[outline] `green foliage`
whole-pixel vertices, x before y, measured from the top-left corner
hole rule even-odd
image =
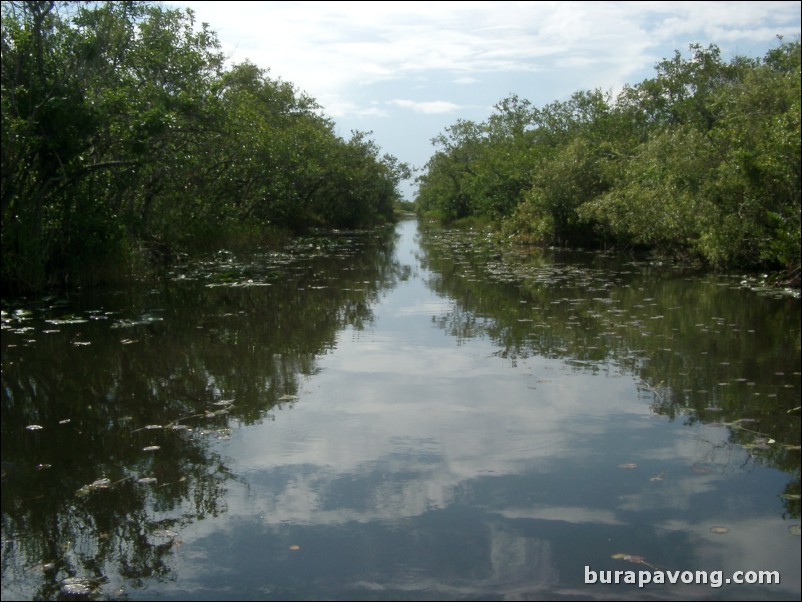
[[[709,140],[693,128],[676,128],[656,135],[637,147],[637,155],[625,162],[626,167],[613,188],[606,193],[584,203],[578,211],[582,217],[594,223],[611,237],[639,245],[672,249],[676,247],[687,248],[699,239],[700,231],[706,228],[704,220],[712,210],[704,201],[703,189],[709,174],[711,155]]]
[[[417,201],[420,213],[435,213],[442,216],[445,221],[452,221],[478,212],[471,202],[473,198],[471,194],[472,180],[477,176],[472,168],[482,155],[482,150],[484,133],[478,125],[470,121],[460,120],[432,141],[437,150],[427,164],[427,173],[417,178],[420,185]]]
[[[419,211],[449,221],[474,215],[501,222],[503,233],[529,242],[547,244],[640,246],[687,258],[698,258],[715,267],[777,268],[800,271],[800,42],[780,42],[762,61],[738,57],[726,64],[716,46],[691,45],[688,59],[679,54],[656,65],[656,77],[626,88],[614,99],[598,90],[577,92],[564,102],[555,102],[538,110],[515,95],[503,100],[485,124],[460,121],[434,140],[436,151],[420,180]]]
[[[589,225],[581,219],[577,209],[583,202],[592,199],[607,188],[603,172],[603,150],[588,139],[577,136],[558,148],[556,152],[541,164],[541,168],[534,176],[531,187],[512,219],[505,222],[505,229],[512,234],[521,233],[532,242],[545,242],[551,244],[564,244],[581,245],[594,238]]]
[[[349,140],[340,139],[316,102],[286,82],[269,78],[266,71],[247,63],[226,68],[216,35],[204,24],[197,24],[191,11],[170,10],[140,2],[81,3],[25,1],[2,4],[2,286],[4,290],[38,289],[51,284],[92,281],[120,263],[137,248],[159,249],[162,256],[224,238],[228,232],[286,229],[297,231],[312,225],[337,226],[371,225],[392,219],[398,184],[410,175],[407,166],[385,155],[361,132]]]

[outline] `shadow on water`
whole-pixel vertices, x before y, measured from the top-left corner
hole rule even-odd
[[[156,287],[84,292],[69,298],[4,302],[2,353],[2,599],[136,598],[154,594],[163,599],[334,599],[641,598],[644,589],[588,589],[581,576],[589,561],[598,570],[671,566],[687,568],[737,562],[739,550],[772,547],[766,528],[772,510],[736,507],[758,503],[743,492],[759,470],[780,501],[784,520],[800,516],[800,300],[747,289],[739,278],[704,276],[629,258],[589,253],[537,252],[498,247],[480,233],[423,228],[413,243],[398,236],[413,231],[409,221],[394,231],[346,232],[298,239],[289,246],[244,257],[225,252],[178,268]],[[652,598],[798,598],[798,575],[783,590],[674,588],[649,591]],[[330,437],[312,452],[293,439],[294,418]],[[718,515],[740,519],[725,554],[720,534],[704,521]],[[609,401],[628,390],[633,380],[637,403]],[[420,319],[427,321],[427,342],[417,347]],[[289,407],[279,430],[262,428]],[[335,392],[308,393],[310,381]],[[704,510],[686,508],[694,495]],[[657,416],[660,428],[643,423]],[[656,467],[645,477],[636,470]]]
[[[79,292],[68,300],[51,298],[4,303],[2,365],[2,512],[3,596],[42,599],[96,595],[108,589],[109,573],[130,588],[172,576],[171,553],[181,543],[178,532],[183,525],[224,514],[226,485],[235,478],[212,443],[229,437],[232,428],[272,419],[276,410],[294,406],[300,378],[316,373],[316,358],[333,351],[337,333],[347,326],[359,330],[372,321],[372,307],[381,291],[393,287],[404,271],[394,259],[392,230],[314,236],[296,240],[289,247],[244,258],[225,252],[176,270],[156,288]]]
[[[484,336],[493,341],[499,355],[512,363],[531,356],[558,358],[575,371],[635,375],[654,413],[692,425],[698,422],[727,428],[729,444],[750,450],[748,461],[776,468],[790,475],[782,496],[788,518],[800,518],[800,298],[772,288],[756,289],[742,276],[710,276],[653,261],[595,252],[501,248],[488,235],[477,231],[456,231],[430,227],[422,230],[420,260],[433,274],[429,284],[433,290],[456,301],[451,311],[436,317],[437,326],[458,339]]]

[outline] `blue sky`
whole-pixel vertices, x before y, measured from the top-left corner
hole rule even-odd
[[[799,40],[802,1],[696,2],[392,2],[243,2],[187,1],[164,3],[169,7],[191,7],[199,22],[207,22],[216,33],[232,63],[249,60],[316,99],[336,123],[339,134],[348,137],[350,130],[370,131],[382,150],[415,167],[423,167],[433,151],[431,140],[458,119],[486,120],[496,103],[513,93],[539,106],[566,99],[575,91],[599,88],[614,92],[653,76],[655,63],[694,43],[718,45],[725,60],[740,55],[760,57],[777,44],[776,35]],[[412,186],[404,186],[404,193],[412,200]]]

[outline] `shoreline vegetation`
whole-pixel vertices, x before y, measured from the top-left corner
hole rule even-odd
[[[800,265],[800,42],[779,41],[761,60],[739,57],[725,64],[717,47],[693,45],[688,59],[679,54],[656,65],[656,77],[626,88],[616,97],[600,90],[576,92],[569,100],[538,108],[515,94],[502,100],[485,123],[459,120],[433,140],[434,153],[417,180],[420,188],[414,203],[403,200],[398,185],[412,176],[410,166],[383,152],[367,132],[354,131],[344,140],[316,100],[250,62],[227,65],[216,34],[189,10],[171,10],[145,2],[70,3],[46,0],[2,2],[2,251],[0,285],[3,295],[98,284],[156,270],[184,256],[224,247],[244,249],[281,242],[313,228],[365,228],[394,222],[403,211],[445,223],[488,224],[505,240],[538,245],[651,251],[716,269],[760,270],[780,274],[776,281],[799,287]]]
[[[394,203],[401,199],[397,184],[411,176],[409,167],[381,151],[368,132],[353,131],[347,140],[335,134],[335,125],[314,99],[249,61],[227,66],[216,34],[205,24],[198,24],[191,10],[170,10],[145,2],[78,3],[47,1],[2,2],[2,294],[38,291],[50,287],[87,286],[126,276],[127,267],[168,264],[183,253],[277,242],[312,228],[361,228],[393,222]]]
[[[483,123],[459,120],[434,139],[435,151],[419,180],[418,215],[446,223],[488,224],[508,239],[537,245],[647,251],[708,269],[770,272],[777,285],[800,287],[800,217],[802,210],[800,183],[800,41],[779,40],[760,60],[739,56],[725,63],[717,46],[691,45],[688,57],[678,52],[657,64],[655,77],[626,87],[616,96],[601,90],[578,91],[567,100],[538,108],[514,94],[497,103],[494,113]]]

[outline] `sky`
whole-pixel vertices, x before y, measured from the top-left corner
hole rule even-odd
[[[636,84],[655,75],[654,65],[678,51],[687,56],[690,43],[717,44],[725,61],[737,56],[761,57],[777,44],[778,34],[791,42],[800,38],[802,1],[587,2],[365,1],[352,2],[280,2],[200,1],[164,2],[166,7],[188,7],[216,33],[231,64],[248,60],[317,100],[336,125],[338,135],[348,139],[352,130],[369,132],[382,151],[420,170],[434,152],[431,140],[460,119],[485,122],[498,102],[514,93],[538,106],[568,99],[574,91],[599,89],[616,93],[626,84]],[[414,184],[408,181],[401,189],[409,201],[414,199]]]

